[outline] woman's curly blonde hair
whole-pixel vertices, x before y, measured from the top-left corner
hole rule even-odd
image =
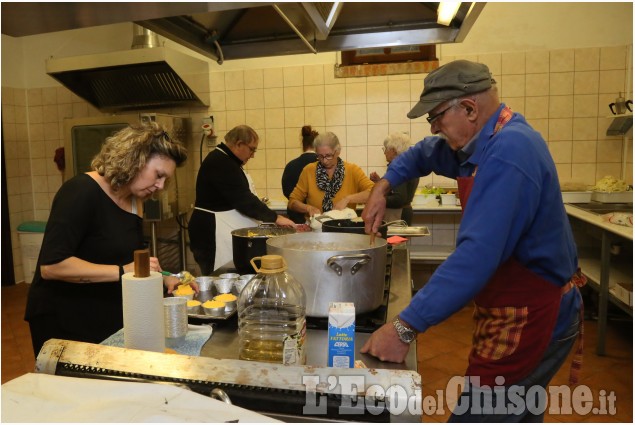
[[[115,191],[130,183],[146,165],[149,160],[157,155],[175,161],[177,167],[183,164],[187,158],[187,149],[179,142],[171,139],[162,125],[152,121],[145,123],[126,127],[105,140],[100,152],[94,157],[91,163],[92,169],[105,178]]]

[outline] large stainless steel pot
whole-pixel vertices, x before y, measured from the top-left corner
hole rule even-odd
[[[289,228],[279,227],[274,224],[264,223],[257,227],[243,228],[235,230],[231,232],[232,238],[233,262],[239,274],[251,274],[255,272],[250,262],[252,258],[264,256],[267,253],[266,242],[270,237],[276,237],[282,235],[292,234],[297,231],[293,228]]]
[[[357,314],[374,310],[382,304],[384,293],[387,253],[387,241],[376,237],[374,246],[370,248],[368,236],[348,233],[314,233],[299,233],[268,239],[266,243],[268,254],[277,254],[283,256],[288,266],[288,270],[304,287],[307,299],[306,314],[312,317],[328,317],[329,302],[354,302]]]

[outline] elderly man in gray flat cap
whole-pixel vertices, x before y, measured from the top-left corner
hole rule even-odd
[[[407,117],[412,119],[427,115],[433,136],[425,138],[391,162],[385,175],[374,186],[363,213],[367,233],[376,233],[385,211],[385,195],[390,189],[410,179],[434,173],[457,180],[463,214],[454,251],[440,266],[407,307],[374,333],[361,350],[385,361],[402,362],[417,334],[446,319],[472,301],[475,307],[473,345],[469,356],[465,387],[450,418],[450,422],[509,422],[542,421],[546,402],[545,388],[566,359],[582,327],[582,300],[578,287],[586,281],[579,270],[575,243],[562,200],[556,168],[544,139],[524,118],[499,101],[496,84],[485,64],[458,59],[433,71],[424,79],[424,90]],[[580,349],[572,366],[571,380],[575,383],[581,362]],[[538,401],[528,399],[527,394],[538,394]]]

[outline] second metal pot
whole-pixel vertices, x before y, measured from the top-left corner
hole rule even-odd
[[[269,238],[284,235],[292,234],[297,231],[292,228],[287,228],[265,223],[257,227],[243,228],[232,231],[232,246],[234,266],[240,274],[251,274],[255,272],[250,262],[252,258],[264,256],[267,253],[266,242]]]
[[[355,304],[356,314],[372,311],[380,306],[384,298],[387,252],[387,243],[385,239],[377,238],[373,247],[369,246],[369,236],[347,233],[299,233],[267,239],[267,253],[282,255],[288,265],[288,272],[303,285],[306,295],[306,315],[312,317],[328,317],[329,302],[351,302]]]

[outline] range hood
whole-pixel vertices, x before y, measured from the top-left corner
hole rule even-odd
[[[208,69],[207,62],[171,48],[158,46],[158,37],[148,30],[135,25],[133,43],[131,50],[111,52],[100,54],[48,59],[45,64],[47,73],[77,95],[104,112],[151,109],[170,107],[206,107],[209,96]]]

